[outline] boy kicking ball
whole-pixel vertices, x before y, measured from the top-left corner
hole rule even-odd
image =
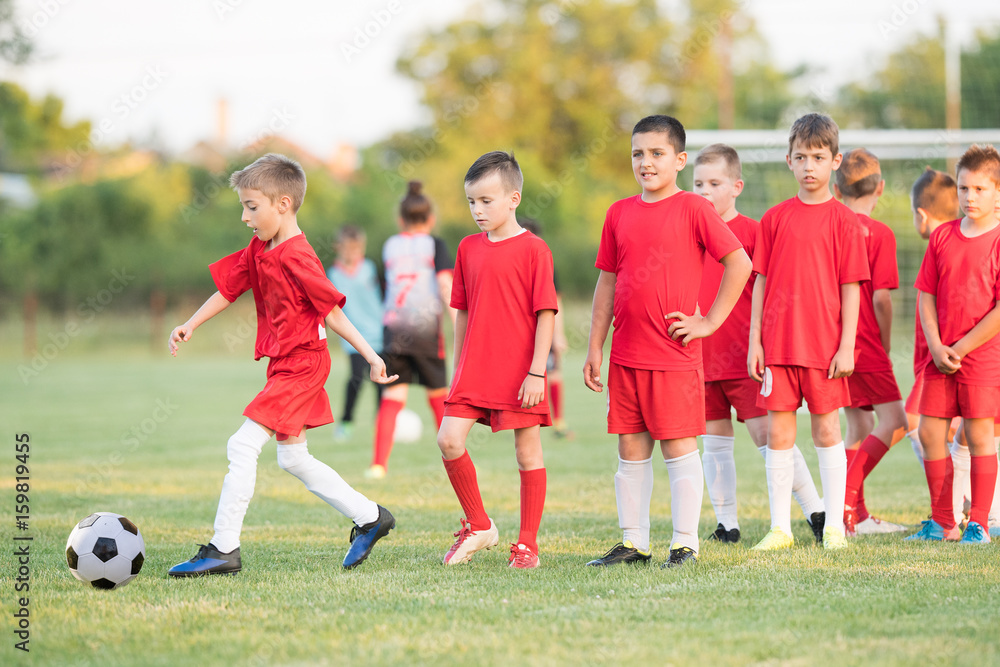
[[[438,436],[444,466],[465,514],[455,541],[442,560],[449,566],[468,562],[476,552],[499,544],[498,529],[485,510],[478,485],[476,469],[465,446],[468,433],[478,421],[494,431],[514,430],[515,455],[520,473],[521,524],[517,542],[510,545],[509,567],[527,569],[539,567],[537,536],[545,500],[546,480],[539,427],[552,425],[546,398],[546,365],[551,343],[557,305],[551,252],[543,240],[519,226],[515,211],[520,202],[523,177],[514,155],[495,150],[478,158],[465,175],[465,189],[470,210],[482,233],[466,237],[458,247],[450,305],[457,310],[455,333],[455,373]]]
[[[242,220],[255,234],[247,247],[209,266],[218,290],[188,321],[171,331],[168,350],[176,357],[179,343],[188,341],[199,326],[221,312],[246,291],[252,290],[257,309],[256,360],[269,356],[266,386],[243,412],[248,419],[228,441],[229,471],[224,480],[211,541],[200,548],[194,557],[168,570],[172,578],[240,572],[240,535],[247,508],[254,491],[258,458],[265,443],[276,435],[278,466],[300,479],[310,491],[354,521],[349,548],[342,565],[347,570],[365,561],[376,542],[392,529],[396,522],[390,512],[351,488],[338,473],[309,454],[304,430],[334,422],[324,385],[331,366],[325,325],[351,344],[371,364],[370,379],[382,385],[395,379],[386,376],[384,363],[341,311],[346,300],[326,277],[321,263],[298,226],[296,215],[306,192],[306,177],[299,164],[283,156],[269,153],[231,176],[230,184],[237,192],[243,208]]]

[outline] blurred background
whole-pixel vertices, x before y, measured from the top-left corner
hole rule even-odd
[[[743,158],[745,189],[737,207],[754,218],[797,191],[784,163],[788,126],[809,111],[829,112],[840,125],[842,150],[864,145],[881,157],[887,190],[874,214],[897,232],[902,287],[896,294],[898,328],[913,331],[913,281],[924,247],[912,229],[908,190],[925,165],[947,170],[969,142],[1000,142],[1000,4],[992,0],[899,0],[883,3],[846,0],[819,8],[789,1],[711,0],[489,0],[455,3],[397,0],[345,3],[286,1],[279,6],[252,0],[179,1],[167,4],[60,0],[0,0],[0,357],[19,360],[23,380],[67,349],[162,354],[168,329],[185,319],[214,290],[206,265],[250,240],[227,176],[265,152],[282,152],[302,162],[310,182],[299,222],[325,265],[333,261],[332,243],[340,225],[352,222],[368,230],[368,255],[378,260],[382,241],[397,230],[396,211],[409,179],[422,180],[437,209],[438,231],[453,250],[462,237],[474,231],[462,190],[463,173],[477,156],[494,148],[515,151],[526,177],[520,213],[538,219],[555,258],[561,289],[577,313],[570,321],[570,345],[585,345],[588,300],[597,274],[593,264],[605,210],[614,201],[638,192],[629,161],[629,133],[636,120],[653,112],[675,115],[689,128],[688,152],[718,140],[737,146]],[[252,347],[252,305],[242,310],[210,351],[248,354]],[[681,187],[690,188],[691,167],[681,174]]]

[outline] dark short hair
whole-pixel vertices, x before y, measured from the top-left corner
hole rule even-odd
[[[921,175],[916,180],[911,191],[911,202],[913,210],[924,209],[929,215],[938,220],[952,220],[959,217],[959,206],[957,196],[957,185],[955,181],[950,175],[927,166]]]
[[[481,156],[471,165],[465,176],[464,182],[470,184],[478,181],[492,173],[498,174],[504,187],[507,192],[520,191],[523,186],[523,176],[513,152],[509,153],[502,151],[492,151]]]
[[[801,117],[794,122],[790,131],[789,140],[789,156],[796,142],[801,142],[806,148],[821,148],[826,147],[830,149],[832,155],[836,156],[839,151],[839,128],[833,119],[828,115],[816,113],[810,113]]]
[[[718,162],[723,163],[727,175],[735,182],[741,180],[742,176],[741,163],[739,156],[736,150],[727,144],[717,143],[706,146],[699,152],[695,158],[694,164],[696,167],[700,165]]]
[[[666,134],[669,142],[677,154],[686,150],[686,133],[684,127],[676,118],[666,115],[650,115],[640,120],[633,128],[632,135],[647,133],[662,133]]]
[[[966,171],[982,173],[990,178],[996,185],[1000,186],[1000,154],[994,146],[973,144],[963,153],[956,166],[956,178],[964,168]]]
[[[427,221],[432,213],[432,206],[430,201],[422,192],[422,183],[419,181],[409,181],[408,186],[407,193],[400,203],[400,216],[405,224],[419,224]]]
[[[847,198],[855,199],[875,193],[882,178],[879,160],[874,154],[863,148],[856,148],[844,154],[840,167],[835,173],[835,182],[842,195]]]

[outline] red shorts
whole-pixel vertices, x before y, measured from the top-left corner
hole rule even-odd
[[[872,406],[901,400],[901,393],[892,370],[873,372],[855,372],[847,378],[851,402],[850,407],[872,410]]]
[[[628,434],[648,432],[654,440],[663,440],[697,436],[705,433],[705,408],[703,372],[701,368],[679,371],[648,370],[625,367],[612,362],[609,368],[608,383],[608,434]]]
[[[766,366],[764,376],[757,399],[757,405],[771,411],[787,412],[796,411],[801,405],[804,397],[811,414],[826,414],[851,404],[850,393],[847,378],[827,379],[828,369],[809,368],[797,366],[776,366]]]
[[[445,408],[444,415],[454,417],[470,419],[476,419],[478,423],[489,426],[494,433],[503,430],[519,429],[534,426],[551,426],[552,422],[549,413],[533,413],[510,410],[483,408],[462,403],[453,403],[445,402]]]
[[[730,419],[732,408],[735,408],[737,419],[741,423],[749,419],[766,416],[768,411],[756,405],[756,397],[760,390],[760,384],[751,378],[746,378],[709,381],[705,383],[705,416],[707,421]]]
[[[328,396],[324,388],[331,366],[331,359],[328,350],[321,350],[270,359],[267,370],[267,382],[263,390],[252,400],[242,414],[275,432],[278,440],[297,435],[305,428],[313,428],[334,422]]]
[[[922,395],[923,383],[923,372],[922,370],[915,375],[913,386],[910,393],[907,398],[905,404],[905,411],[907,414],[916,415],[920,414],[920,403]]]
[[[919,413],[926,416],[945,418],[961,417],[974,419],[979,418],[995,419],[1000,411],[1000,386],[990,386],[968,385],[959,382],[953,375],[924,377]]]

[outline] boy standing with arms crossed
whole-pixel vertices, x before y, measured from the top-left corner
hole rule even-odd
[[[899,288],[895,235],[888,226],[870,217],[884,189],[878,157],[861,147],[846,153],[835,175],[834,192],[856,215],[862,227],[867,252],[871,281],[862,282],[856,343],[857,358],[854,372],[848,377],[851,405],[845,408],[847,423],[846,451],[848,468],[845,498],[844,526],[848,536],[906,531],[904,526],[881,520],[868,514],[864,498],[864,480],[892,447],[904,437],[906,430],[906,416],[889,355],[893,312],[890,291]],[[875,426],[871,411],[879,421]]]
[[[557,307],[552,257],[546,243],[517,224],[516,209],[520,202],[523,177],[514,155],[497,150],[479,157],[465,175],[465,189],[471,213],[482,233],[466,237],[458,247],[450,305],[457,310],[455,333],[455,373],[437,438],[446,471],[465,514],[455,542],[442,559],[447,566],[468,562],[475,552],[499,544],[498,528],[485,511],[474,465],[464,444],[476,421],[496,430],[514,430],[515,457],[520,471],[521,526],[517,542],[511,544],[509,566],[524,569],[539,567],[537,536],[546,495],[546,479],[539,427],[551,425],[546,395],[546,364],[551,344]]]
[[[847,468],[838,410],[851,404],[847,378],[853,371],[861,282],[870,278],[861,228],[854,213],[833,198],[828,183],[841,161],[837,126],[829,116],[811,113],[798,119],[791,128],[787,163],[799,184],[798,195],[768,210],[762,219],[753,264],[758,276],[754,286],[748,358],[749,375],[762,384],[757,403],[768,410],[768,441],[766,468],[772,528],[753,550],[789,549],[794,543],[789,524],[793,462],[792,448],[796,435],[796,411],[805,398],[811,414],[812,433],[819,464],[826,518],[822,542],[824,549],[839,549],[847,546],[842,522]]]
[[[1000,407],[1000,223],[995,212],[1000,199],[1000,157],[995,148],[972,145],[957,163],[958,198],[964,217],[941,225],[933,232],[914,287],[921,291],[918,302],[921,323],[932,360],[926,365],[920,405],[920,438],[924,451],[924,466],[931,498],[932,515],[919,532],[907,539],[928,540],[954,539],[957,530],[952,509],[952,475],[946,439],[951,418],[961,415],[970,453],[971,503],[969,521],[960,541],[965,544],[985,544],[991,542],[987,527],[998,468],[992,425]]]
[[[751,276],[729,316],[714,334],[703,340],[706,426],[703,459],[704,474],[710,499],[719,525],[707,539],[736,544],[740,538],[736,495],[737,483],[731,410],[735,409],[738,422],[744,422],[753,442],[762,456],[766,456],[767,432],[767,411],[755,405],[760,386],[748,376],[745,363],[747,355],[753,280]],[[693,192],[707,198],[740,242],[752,261],[759,222],[737,212],[736,201],[743,189],[740,159],[735,149],[723,144],[714,144],[701,149],[694,161]],[[817,532],[817,540],[821,539],[824,521],[823,506],[804,458],[797,446],[792,448],[796,459],[792,493],[799,502],[810,526]],[[723,266],[710,262],[705,264],[698,303],[707,310],[718,294],[723,272]]]
[[[365,561],[375,543],[393,528],[396,522],[389,512],[353,489],[335,471],[309,454],[304,430],[333,422],[329,399],[324,388],[331,364],[325,325],[354,346],[371,365],[370,378],[381,385],[390,381],[383,362],[343,313],[344,298],[329,281],[318,258],[298,226],[296,214],[305,196],[306,177],[298,163],[278,154],[268,154],[231,176],[230,184],[237,192],[243,208],[242,220],[255,234],[248,247],[209,266],[218,290],[188,321],[171,331],[168,350],[175,356],[180,342],[187,342],[199,326],[221,312],[246,291],[252,289],[257,311],[255,358],[269,357],[266,386],[245,409],[246,421],[227,443],[229,471],[224,480],[211,541],[201,547],[194,557],[168,570],[173,578],[240,572],[240,531],[256,481],[257,460],[264,444],[276,435],[278,466],[300,479],[311,492],[354,521],[350,548],[342,564],[347,570]]]
[[[618,434],[619,469],[614,479],[622,541],[588,565],[607,566],[623,563],[650,562],[649,513],[653,482],[652,451],[658,439],[670,479],[673,529],[669,557],[663,567],[677,567],[696,558],[699,546],[698,528],[704,485],[696,437],[705,432],[704,379],[700,339],[710,335],[725,321],[750,276],[750,261],[740,243],[704,197],[679,190],[676,181],[687,160],[684,126],[671,116],[657,115],[639,120],[632,132],[632,167],[642,193],[615,203],[608,209],[596,262],[601,272],[595,289],[588,356],[583,370],[586,387],[602,392],[601,371],[604,344],[613,318],[615,324],[608,377],[608,432]],[[725,267],[720,286],[712,308],[702,317],[697,303],[706,253]]]

